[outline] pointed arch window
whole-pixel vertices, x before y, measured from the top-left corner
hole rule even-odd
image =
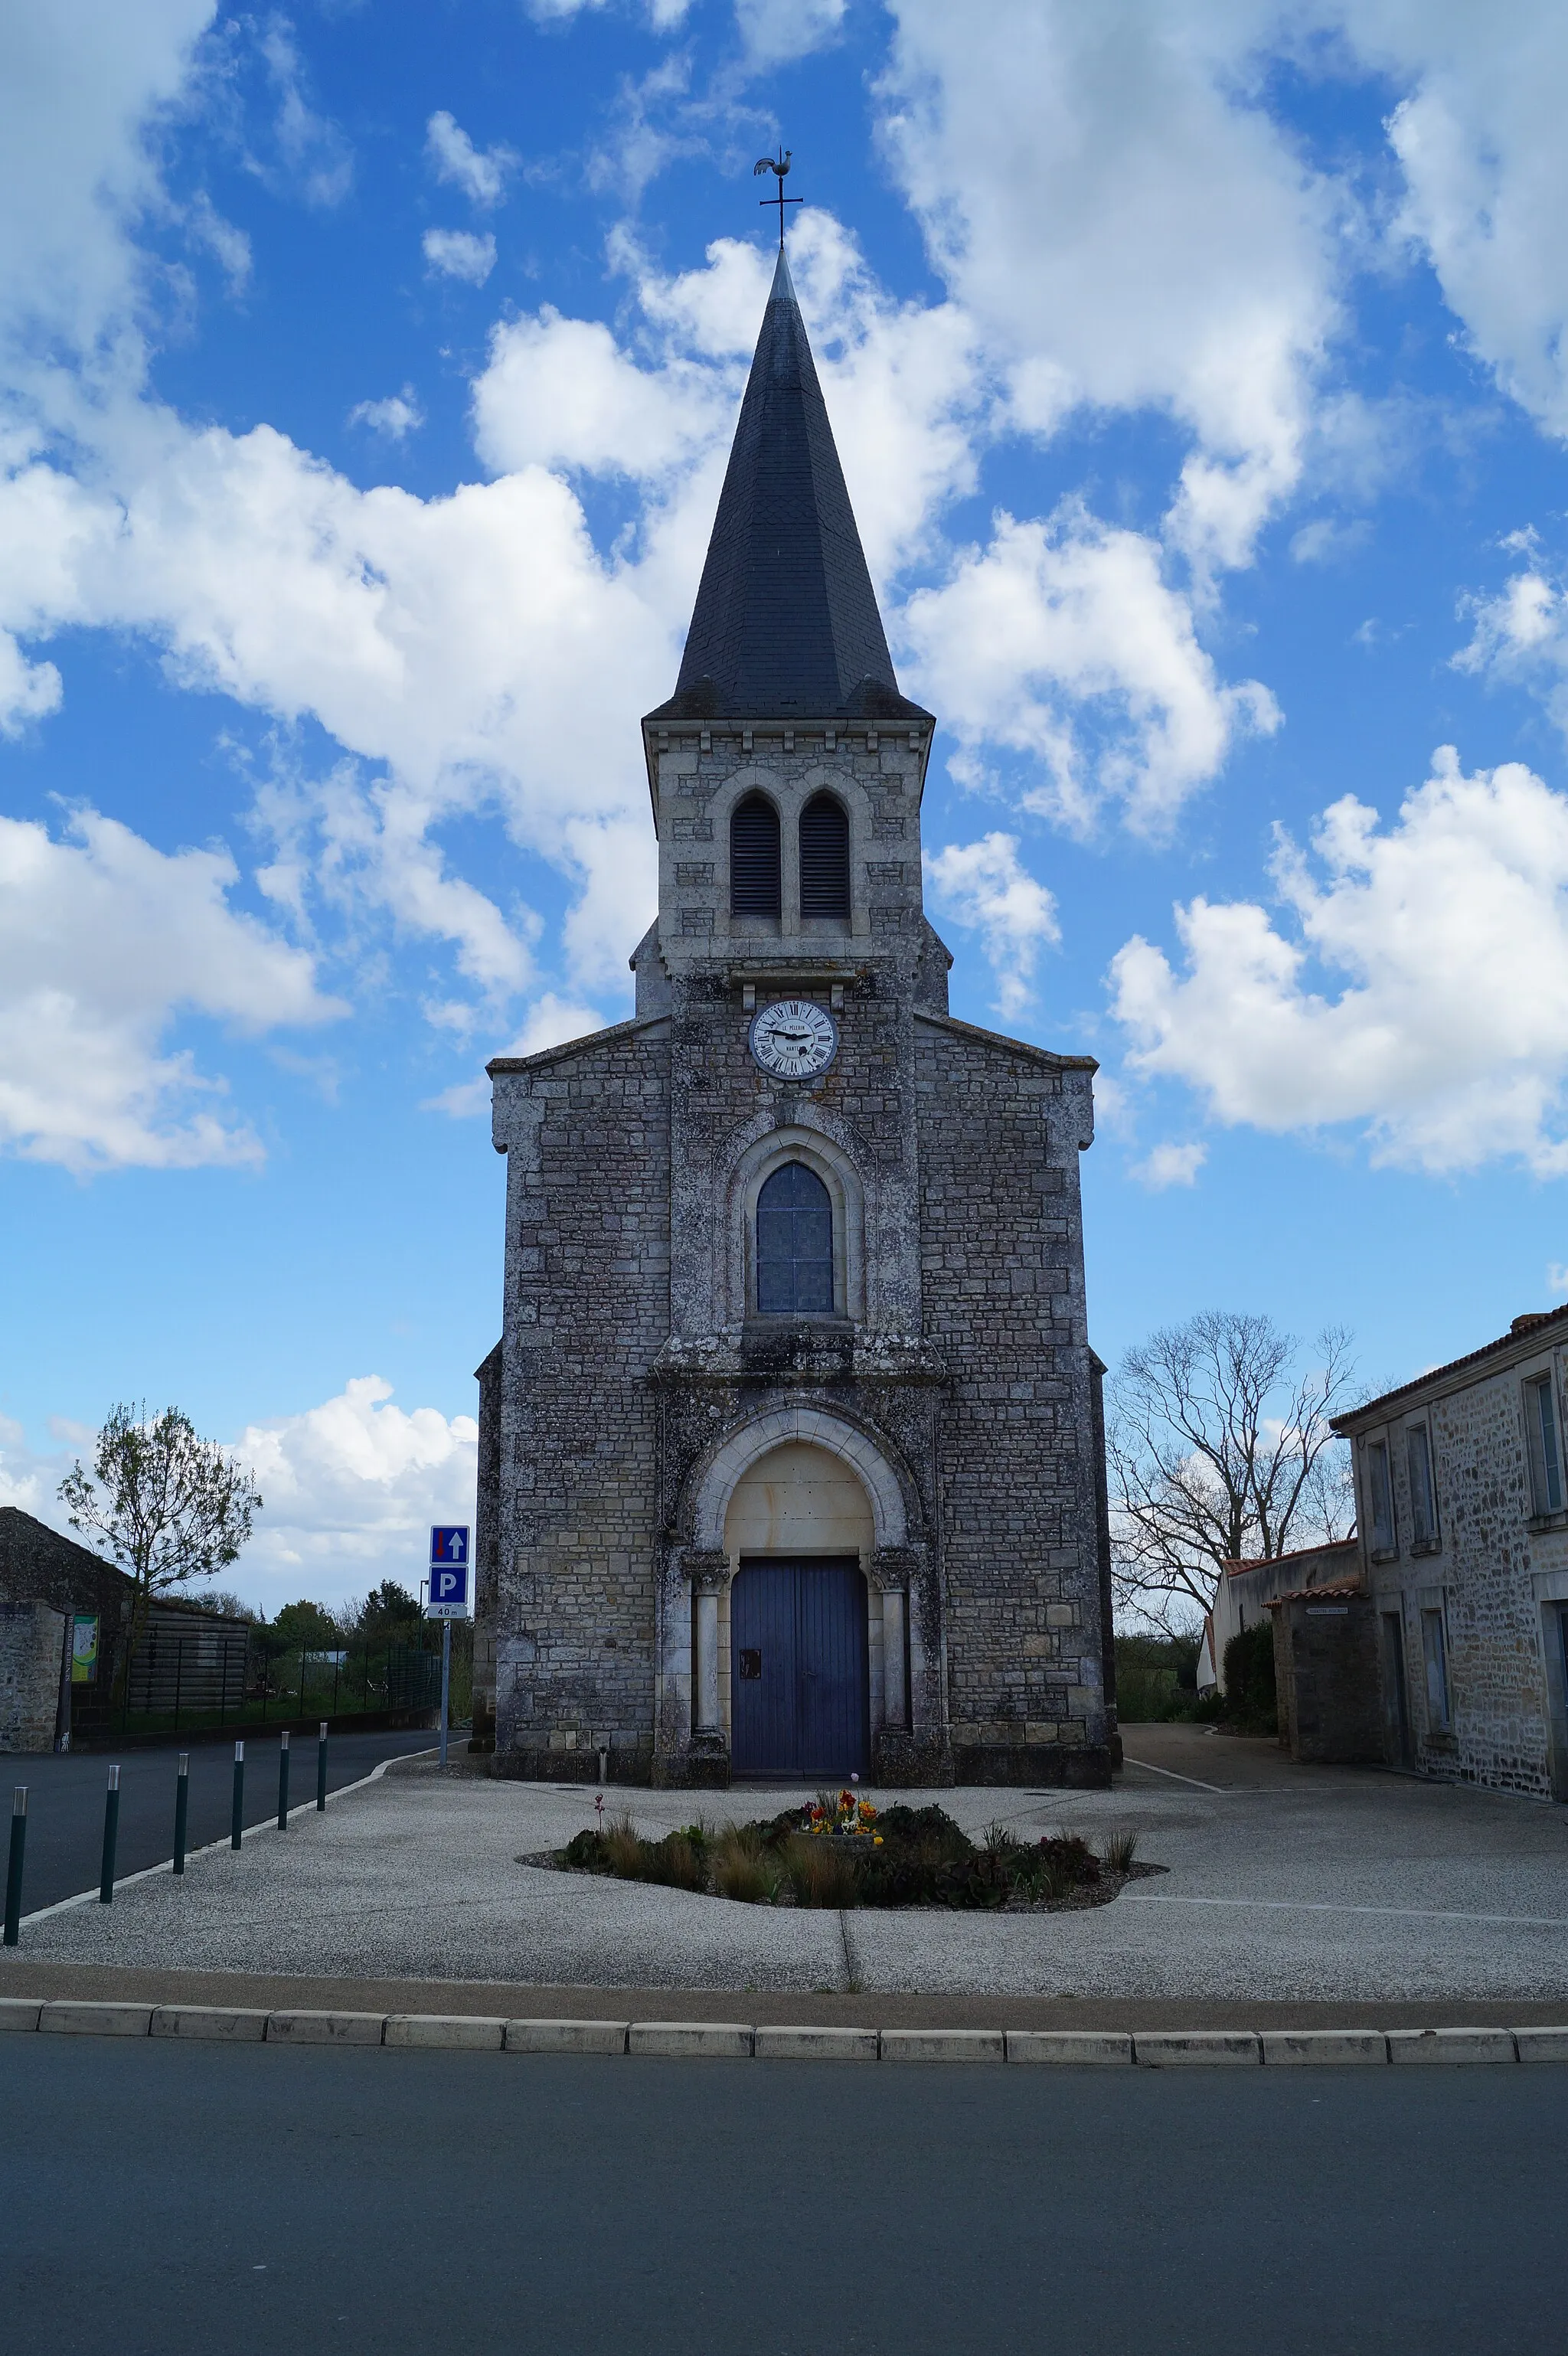
[[[776,808],[760,792],[752,792],[739,801],[731,815],[730,844],[731,908],[732,914],[780,917],[782,866],[780,822]]]
[[[802,811],[799,823],[800,902],[802,918],[816,917],[848,921],[850,916],[850,854],[848,817],[842,802],[826,790],[814,796]]]
[[[790,1161],[774,1171],[761,1187],[756,1210],[757,1310],[763,1314],[832,1313],[834,1307],[832,1198],[822,1180],[804,1163]]]

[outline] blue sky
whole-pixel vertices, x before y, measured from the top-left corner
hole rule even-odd
[[[1210,1305],[1266,1310],[1296,1331],[1350,1325],[1369,1377],[1403,1377],[1568,1293],[1568,841],[1564,436],[1568,434],[1568,23],[1548,6],[1435,0],[1186,0],[1177,6],[952,0],[532,0],[217,12],[204,0],[65,0],[0,22],[0,1497],[51,1514],[53,1483],[113,1398],[174,1399],[256,1462],[268,1508],[238,1583],[268,1604],[418,1573],[424,1521],[470,1511],[475,1365],[498,1332],[502,1166],[489,1150],[482,1063],[628,1012],[627,955],[651,913],[652,847],[635,720],[669,691],[769,269],[752,163],[780,136],[795,152],[792,258],[902,680],[944,723],[924,809],[931,912],[955,952],[955,1012],[1102,1061],[1100,1138],[1083,1168],[1093,1338],[1109,1359],[1153,1325]]]

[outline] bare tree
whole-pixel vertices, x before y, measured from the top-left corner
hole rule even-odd
[[[126,1404],[113,1406],[98,1437],[92,1478],[78,1461],[58,1490],[74,1528],[106,1541],[114,1558],[133,1580],[132,1624],[120,1667],[123,1680],[153,1598],[194,1580],[209,1578],[236,1560],[262,1501],[250,1472],[242,1470],[219,1443],[199,1439],[185,1413],[174,1406],[149,1419],[144,1404],[138,1410]]]
[[[1337,1327],[1320,1334],[1304,1364],[1301,1344],[1265,1316],[1209,1312],[1157,1333],[1127,1354],[1111,1386],[1107,1405],[1107,1454],[1113,1522],[1114,1590],[1118,1607],[1162,1628],[1186,1622],[1210,1610],[1216,1580],[1226,1559],[1273,1558],[1295,1547],[1348,1534],[1355,1514],[1343,1449],[1328,1420],[1350,1398],[1354,1376],[1350,1335]]]

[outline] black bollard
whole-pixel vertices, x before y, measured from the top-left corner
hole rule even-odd
[[[237,1852],[241,1847],[243,1811],[244,1762],[244,1742],[240,1740],[235,1742],[231,1816],[231,1848]]]
[[[286,1729],[282,1731],[280,1739],[279,1788],[277,1822],[279,1830],[286,1830],[288,1823],[290,1760],[290,1731]]]
[[[326,1807],[328,1751],[328,1721],[320,1721],[319,1728],[316,1784],[316,1807],[318,1812],[324,1812]]]
[[[27,1786],[18,1785],[14,1790],[4,1927],[4,1944],[15,1947],[18,1943],[27,1804]]]
[[[109,1766],[108,1772],[101,1877],[100,1901],[105,1904],[112,1903],[120,1797],[120,1768],[117,1764]]]
[[[189,1772],[189,1754],[178,1754],[177,1766],[173,1869],[176,1875],[183,1876],[186,1867],[188,1812]]]

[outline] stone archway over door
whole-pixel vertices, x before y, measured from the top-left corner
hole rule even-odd
[[[725,1517],[725,1547],[733,1573],[729,1597],[730,1719],[732,1772],[838,1780],[869,1772],[870,1635],[865,1569],[876,1543],[871,1503],[856,1467],[822,1445],[788,1439],[752,1462],[735,1486]]]

